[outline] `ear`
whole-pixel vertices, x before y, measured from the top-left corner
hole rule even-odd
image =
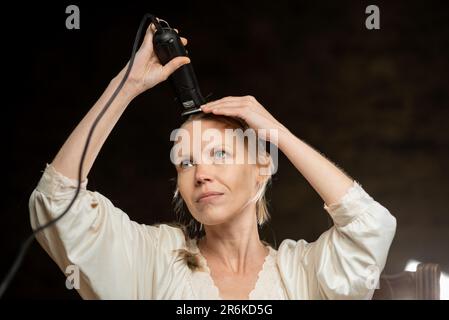
[[[264,155],[266,156],[262,156],[258,163],[256,167],[257,169],[256,176],[257,174],[257,182],[258,184],[262,184],[264,183],[270,178],[272,174],[271,170],[272,164],[272,158],[268,155]]]

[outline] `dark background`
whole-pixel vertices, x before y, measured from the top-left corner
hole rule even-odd
[[[150,12],[166,20],[189,40],[188,48],[204,95],[213,92],[212,100],[231,95],[252,95],[292,132],[321,152],[360,182],[366,191],[397,218],[397,233],[389,254],[385,273],[401,272],[409,259],[440,263],[444,272],[449,272],[449,169],[448,103],[449,9],[444,1],[316,1],[224,2],[220,4],[210,1],[167,3],[163,6],[151,1],[89,4],[85,1],[62,2],[58,4],[18,3],[3,9],[2,38],[4,59],[2,65],[4,80],[2,93],[5,146],[3,156],[4,191],[1,206],[2,221],[0,274],[2,278],[11,264],[21,242],[30,232],[28,200],[41,175],[46,163],[51,161],[70,133],[99,97],[110,81],[128,61],[137,28],[144,13]],[[180,123],[179,111],[168,83],[163,83],[134,99],[106,142],[89,175],[88,189],[102,193],[134,220],[148,224],[171,221],[174,217],[171,201],[176,173],[170,161],[170,132]],[[313,241],[329,227],[329,219],[319,196],[284,155],[280,154],[278,171],[268,192],[272,222],[262,233],[264,239],[277,245],[285,238]],[[35,241],[6,295],[10,298],[60,298],[79,299],[78,293],[65,289],[65,276]],[[65,29],[65,7],[70,4],[78,5],[81,12],[81,30]],[[365,8],[370,4],[379,5],[381,17],[381,30],[365,29]]]

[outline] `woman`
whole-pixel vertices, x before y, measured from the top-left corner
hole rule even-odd
[[[231,146],[213,145],[203,153],[211,162],[201,161],[192,153],[183,154],[184,159],[175,162],[177,172],[176,211],[182,215],[183,226],[163,224],[147,226],[131,221],[127,215],[100,193],[87,190],[87,177],[94,161],[107,137],[133,98],[163,81],[179,67],[189,62],[188,57],[177,57],[162,67],[153,52],[152,39],[154,29],[149,26],[127,83],[98,124],[85,160],[82,176],[82,189],[72,208],[56,225],[46,229],[37,236],[38,241],[63,271],[69,266],[76,266],[80,273],[79,294],[86,299],[366,299],[371,298],[377,279],[385,264],[389,248],[395,232],[396,220],[387,210],[367,194],[361,186],[319,153],[295,136],[273,117],[252,97],[227,97],[202,106],[203,112],[190,117],[181,127],[195,143],[204,143],[194,133],[195,122],[201,125],[201,133],[214,129],[226,136],[226,129],[276,130],[276,137],[270,135],[264,138],[275,144],[288,158],[324,200],[324,208],[332,217],[335,225],[325,232],[314,242],[284,240],[277,251],[259,239],[258,228],[268,217],[264,194],[273,172],[273,158],[267,153],[263,153],[261,158],[269,161],[246,161],[242,164],[225,163],[225,160],[235,160],[234,148],[242,146],[248,151],[248,144],[237,139],[237,143]],[[104,93],[75,129],[45,171],[29,201],[31,224],[34,229],[57,216],[67,207],[74,195],[77,186],[78,164],[89,128],[125,72],[126,67],[112,81]],[[269,167],[268,175],[260,169]],[[188,39],[181,38],[185,46]]]

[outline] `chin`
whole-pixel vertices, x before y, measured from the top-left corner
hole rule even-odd
[[[209,226],[214,225],[218,225],[224,223],[228,221],[232,218],[232,215],[230,215],[228,210],[218,209],[220,210],[215,210],[208,208],[201,212],[194,218],[204,225],[208,225]]]

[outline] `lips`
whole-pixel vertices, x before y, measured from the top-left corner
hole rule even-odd
[[[197,202],[199,202],[204,199],[204,200],[210,198],[214,198],[214,196],[217,196],[222,195],[224,194],[220,192],[216,192],[210,191],[212,192],[207,192],[203,193],[197,198]]]

